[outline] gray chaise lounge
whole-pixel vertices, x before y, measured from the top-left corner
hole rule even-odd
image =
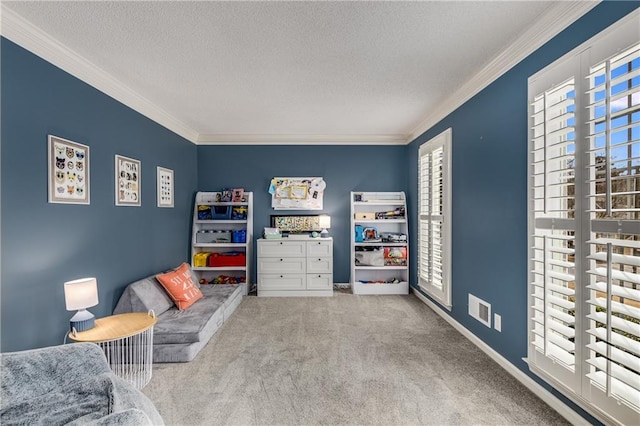
[[[1,354],[0,425],[56,425],[69,424],[122,425],[160,425],[164,424],[161,416],[151,401],[141,392],[112,372],[102,351],[97,345],[90,343],[76,343],[72,344]]]
[[[178,362],[188,362],[192,360],[234,311],[242,300],[243,290],[243,285],[204,285],[200,287],[204,297],[185,310],[178,310],[163,288],[154,276],[150,276],[127,286],[115,309],[114,314],[130,312],[147,312],[152,309],[159,320],[154,328],[153,341],[153,363]]]

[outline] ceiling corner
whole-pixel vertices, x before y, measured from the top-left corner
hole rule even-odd
[[[61,43],[14,12],[3,3],[0,3],[0,34],[4,37],[68,73],[170,130],[195,144],[199,134],[185,124],[169,114],[94,64]]]
[[[494,58],[484,67],[450,96],[442,101],[438,108],[421,121],[408,135],[408,144],[413,141],[509,70],[521,61],[554,37],[601,2],[603,0],[585,0],[583,1],[561,1],[556,3],[550,8],[506,49]]]

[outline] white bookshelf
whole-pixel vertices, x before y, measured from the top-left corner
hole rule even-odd
[[[245,296],[252,290],[250,268],[252,255],[253,223],[253,192],[244,192],[243,201],[239,202],[223,202],[217,201],[222,194],[218,192],[196,192],[193,215],[191,254],[191,266],[198,280],[204,279],[208,282],[221,275],[237,277],[243,276],[247,279],[244,288]],[[234,252],[239,252],[245,254],[245,260],[242,265],[226,266],[195,266],[195,255],[202,252],[216,254]],[[212,232],[211,236],[219,232],[225,237],[228,231],[231,237],[228,241],[204,242],[198,242],[200,232]],[[233,212],[234,208],[246,209],[246,218],[240,219],[233,219],[229,217],[220,218],[223,212]],[[212,210],[212,219],[202,219],[199,215],[199,206],[209,206]],[[232,242],[233,231],[240,231],[245,229],[245,237],[244,242]]]
[[[406,200],[404,192],[351,192],[351,237],[350,282],[353,293],[360,295],[375,295],[408,294],[409,264],[409,248]],[[356,241],[356,226],[361,226],[363,231],[374,229],[381,240],[370,240]],[[375,265],[363,264],[360,250],[378,249],[373,256],[376,258]],[[382,240],[381,236],[388,233],[405,235],[404,241],[396,241]],[[400,253],[404,251],[406,255],[404,259],[388,257],[385,261],[384,253],[386,247],[392,253]],[[397,212],[401,210],[405,213],[401,215],[381,215],[388,218],[380,218],[379,213]],[[381,265],[379,256],[383,256]]]

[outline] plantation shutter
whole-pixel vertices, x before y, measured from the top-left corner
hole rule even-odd
[[[587,359],[589,366],[586,375],[591,386],[601,392],[604,399],[603,406],[621,403],[640,412],[640,221],[640,117],[640,43],[615,57],[591,67],[587,80],[589,85],[588,98],[589,122],[588,207],[590,227],[588,285],[589,292],[587,302],[589,306],[587,332],[589,336]]]
[[[448,152],[451,136],[450,129],[420,147],[419,156],[419,234],[418,271],[420,287],[443,304],[450,307],[450,290],[448,266],[449,262],[448,243],[449,210],[448,205],[448,175],[449,171],[448,158]]]
[[[532,126],[530,172],[530,202],[533,212],[533,222],[531,256],[531,302],[532,323],[530,339],[539,356],[548,358],[556,370],[558,366],[567,370],[567,377],[572,377],[575,370],[575,301],[575,233],[576,229],[575,212],[575,152],[576,148],[575,127],[576,88],[575,78],[571,77],[551,88],[535,95],[530,107]]]

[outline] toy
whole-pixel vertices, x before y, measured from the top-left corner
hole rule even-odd
[[[405,234],[396,232],[382,232],[380,236],[381,236],[383,242],[406,242],[407,239]]]
[[[381,240],[378,235],[377,228],[373,227],[368,227],[363,229],[363,238],[365,242],[380,242]]]
[[[405,211],[404,207],[399,207],[392,211],[382,212],[377,212],[375,213],[376,219],[403,219],[405,216]]]
[[[407,266],[407,247],[384,247],[384,266]]]
[[[354,226],[355,236],[355,242],[363,242],[364,232],[363,234],[364,229],[362,225],[356,225]]]
[[[245,283],[246,281],[246,276],[236,277],[224,275],[219,275],[219,276],[213,279],[208,283],[213,284],[234,284]]]

